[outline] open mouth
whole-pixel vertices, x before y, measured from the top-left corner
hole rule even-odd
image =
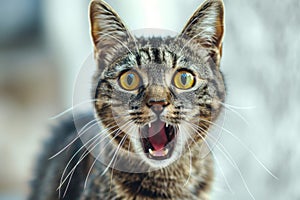
[[[169,158],[171,156],[174,149],[176,135],[177,131],[176,127],[170,125],[160,120],[156,121],[148,124],[141,128],[140,127],[141,140],[144,151],[149,159],[162,160]]]

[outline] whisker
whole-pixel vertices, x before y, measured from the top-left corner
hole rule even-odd
[[[116,152],[114,153],[113,157],[110,162],[106,168],[102,173],[101,175],[103,175],[107,172],[110,167],[112,163],[115,158],[115,157],[123,144],[127,137],[127,133],[122,139],[120,142],[120,143],[117,148]]]
[[[95,119],[93,120],[88,123],[79,131],[78,136],[77,136],[67,145],[55,154],[48,159],[50,160],[54,158],[60,154],[73,144],[74,142],[84,134],[91,128],[97,124],[98,124],[97,119]],[[83,129],[87,128],[87,126],[91,125],[89,124],[94,124],[92,125],[87,129],[85,130]]]
[[[225,106],[230,107],[234,109],[241,110],[249,110],[254,109],[257,107],[255,106],[238,106],[232,105],[219,101],[218,100],[219,103]]]
[[[217,145],[217,149],[222,153],[232,166],[236,169],[240,176],[244,186],[245,186],[246,189],[249,194],[253,200],[255,200],[255,198],[251,191],[250,190],[246,181],[242,174],[241,170],[240,169],[237,164],[227,151],[226,149],[222,150]],[[233,166],[232,164],[233,162]]]
[[[54,116],[49,118],[49,120],[53,120],[63,116],[64,115],[69,112],[73,110],[73,109],[78,107],[84,104],[94,102],[99,100],[97,99],[90,99],[85,101],[84,101],[77,104],[73,106],[58,114]]]
[[[64,151],[70,146],[78,139],[83,135],[90,129],[96,125],[98,124],[98,119],[95,119],[93,120],[88,123],[82,128],[81,129],[78,133],[78,136],[75,138],[67,145],[55,154],[48,159],[50,160],[54,158],[60,154]],[[128,116],[128,114],[124,114],[124,115],[115,116],[115,119],[122,118],[120,117]],[[110,121],[110,119],[108,120],[102,120],[102,122]],[[86,127],[90,125],[91,124],[92,124],[89,128]],[[95,122],[93,125],[92,122]],[[83,129],[87,128],[86,130]]]
[[[103,149],[97,156],[94,160],[87,174],[84,184],[84,188],[86,188],[88,179],[93,168],[99,158],[105,150],[105,149],[110,142],[111,142],[122,133],[120,132],[122,131],[118,130],[114,137],[113,136],[110,140],[107,144],[106,143]]]
[[[64,181],[63,180],[64,174],[65,174],[68,167],[71,163],[72,161],[81,150],[85,148],[88,143],[92,142],[83,153],[79,159],[80,160],[76,163],[79,164],[83,159],[83,155],[87,155],[88,149],[89,148],[96,142],[97,142],[97,140],[101,138],[100,136],[98,139],[98,134],[96,134],[94,137],[89,140],[77,150],[69,160],[63,172],[60,180],[60,184],[58,188],[57,188],[59,191],[59,197],[61,192],[60,190],[62,186],[69,176],[70,176],[69,180],[67,185],[63,196],[65,196],[69,185],[73,175],[77,166],[76,164],[75,166],[66,177]],[[101,134],[103,133],[101,132],[107,131],[106,129],[98,133]],[[95,140],[95,137],[97,139]]]
[[[93,146],[91,145],[94,145],[92,149],[92,150],[97,146],[106,138],[110,135],[110,134],[106,136],[100,141],[99,140],[101,137],[98,138],[91,143],[86,149],[80,157],[79,160],[75,166],[70,172],[73,172],[70,175],[68,174],[65,179],[67,179],[69,176],[69,180],[68,183],[69,184],[71,180],[76,168],[77,168],[77,164],[79,165],[82,160],[90,153],[89,149]],[[65,190],[65,194],[66,192],[68,190]],[[68,188],[68,185],[67,186],[66,188]]]
[[[187,185],[190,179],[192,171],[192,155],[190,147],[188,143],[187,143],[189,151],[189,175],[184,185],[184,187]],[[182,127],[188,135],[190,135],[187,130],[183,127]],[[181,136],[182,138],[182,135]]]
[[[200,127],[195,124],[189,122],[185,120],[186,124],[187,122],[199,137],[200,136],[202,140],[204,140],[207,145],[208,145],[207,140],[206,142],[206,138],[203,137],[199,132],[199,131],[201,132],[205,132],[207,136],[210,135],[209,132],[204,129]],[[215,146],[214,144],[212,148],[210,145],[210,150],[212,150],[216,147]],[[211,152],[207,152],[209,153],[202,158],[204,158]],[[220,140],[220,137],[219,137],[215,140]],[[201,146],[200,148],[202,148]]]
[[[227,109],[231,111],[239,117],[249,126],[249,123],[244,116],[237,111],[232,108],[233,107],[228,106],[220,101],[219,102],[220,104]]]
[[[101,155],[104,151],[108,144],[111,142],[121,134],[121,127],[117,129],[117,132],[114,137],[112,137],[108,143],[104,146],[102,151],[98,154],[91,166],[87,174],[84,185],[84,189],[86,187],[88,178],[89,177],[91,172],[93,168],[93,167]],[[128,122],[124,124],[123,123],[122,128],[123,128],[127,126],[130,122]]]
[[[114,128],[118,126],[116,125],[106,129],[105,129],[98,133],[92,138],[87,141],[72,157],[69,161],[62,175],[62,177],[63,177],[66,170],[70,163],[81,150],[86,147],[86,151],[82,154],[79,160],[75,166],[74,167],[66,177],[67,178],[71,172],[72,171],[75,170],[78,165],[84,158],[84,157],[90,153],[89,148],[91,148],[91,146],[95,144],[98,140],[102,138],[102,140],[98,142],[101,143],[105,138],[106,138],[113,134],[114,132],[111,133],[107,135],[103,138],[102,134],[109,131]],[[85,145],[93,141],[88,147]],[[97,137],[100,135],[100,136],[98,139]],[[63,183],[62,183],[60,187],[61,187]],[[97,144],[94,146],[95,147]],[[92,148],[91,150],[93,150]]]
[[[233,190],[230,185],[227,178],[226,177],[224,173],[223,169],[220,164],[218,159],[217,158],[217,157],[211,148],[208,144],[209,143],[205,143],[207,144],[209,149],[210,149],[210,151],[216,159],[215,159],[217,163],[218,168],[220,169],[221,173],[224,178],[224,180],[229,190],[232,194],[234,194]],[[220,141],[210,134],[209,135],[208,132],[207,131],[203,130],[206,132],[207,132],[207,135],[206,136],[211,138],[214,139],[215,139],[216,145],[214,146],[220,150],[218,146],[217,145],[217,144],[222,145]],[[232,158],[227,160],[233,164],[233,160],[232,162],[233,159]],[[200,129],[202,128],[200,127],[199,127]]]
[[[221,173],[223,178],[224,178],[225,183],[231,194],[235,194],[235,193],[229,183],[227,178],[226,177],[223,169],[220,164],[219,160],[218,160],[216,155],[214,155],[216,154],[212,152],[213,156],[217,159],[215,159],[218,167]]]
[[[217,165],[217,166],[220,170],[226,184],[231,193],[234,194],[234,193],[228,181],[228,180],[225,175],[223,169],[220,164],[216,156],[212,150],[209,144],[207,143],[205,138],[200,134],[199,135],[205,143],[209,149],[209,150],[212,154],[216,161]],[[192,137],[188,132],[188,134],[189,136],[198,147],[199,147],[199,145]],[[192,126],[192,130],[193,128],[194,130],[198,135],[198,130],[195,130]],[[188,122],[188,124],[193,126],[194,124]],[[209,135],[208,133],[207,135]],[[202,148],[201,146],[200,148]]]
[[[264,171],[265,169],[267,173],[277,180],[279,180],[278,177],[273,174],[264,164],[260,161],[252,150],[244,144],[242,140],[241,140],[230,131],[223,127],[221,127],[217,124],[206,120],[204,119],[199,119],[206,122],[207,122],[224,130],[225,132],[229,134],[242,145],[242,147],[246,149],[259,164],[260,165],[264,168]]]
[[[224,127],[225,125],[225,123],[227,115],[227,111],[225,108],[224,112],[224,116],[222,122],[221,127]],[[196,133],[197,131],[198,133],[198,128],[199,126],[186,120],[184,120],[184,121],[193,126],[197,129]],[[219,137],[215,140],[218,141],[221,139],[221,136],[223,129],[219,129],[218,136]],[[206,132],[204,129],[199,130],[202,131],[203,131],[208,135],[210,135],[207,130]],[[209,127],[209,126],[204,125],[205,129],[206,127],[208,131]],[[214,146],[211,148],[214,149]]]
[[[88,148],[90,148],[96,141],[102,137],[96,138],[100,135],[106,131],[108,131],[117,126],[114,126],[109,129],[105,129],[100,132],[100,133],[95,135],[94,137],[89,140],[71,157],[64,170],[61,178],[59,187],[57,188],[60,192],[60,189],[63,185],[68,177],[73,174],[75,170],[80,163],[86,156],[89,152]],[[86,147],[87,144],[93,141],[94,139],[94,142],[88,147],[87,148],[84,152],[79,159],[79,160],[76,165],[72,169],[66,177],[64,181],[62,181],[63,178],[66,171],[68,167],[72,161],[81,150]],[[109,136],[111,134],[107,134],[100,142],[102,142],[105,138]]]
[[[230,155],[226,149],[225,147],[222,151],[218,145],[216,145],[216,147],[224,156],[228,161],[234,168],[235,169],[236,169],[240,176],[244,186],[245,186],[246,189],[249,194],[253,200],[255,200],[255,198],[251,191],[250,190],[247,183],[244,178],[240,169],[237,164],[234,160]],[[202,127],[198,127],[198,128],[204,130],[202,131],[206,131],[201,128]],[[217,142],[218,144],[222,144],[218,141]],[[213,151],[211,151],[213,155],[214,155]],[[201,135],[200,133],[200,137],[202,137]],[[210,148],[209,145],[208,147]],[[208,133],[207,135],[209,135]]]
[[[219,139],[216,138],[208,133],[209,132],[205,130],[200,127],[196,127],[196,129],[202,131],[206,132],[206,137],[208,137],[214,139],[216,144],[217,144],[224,146],[220,143]],[[232,156],[231,158],[230,156],[231,160],[227,160],[233,165],[234,165],[234,162]],[[198,135],[204,140],[206,139],[200,134]],[[211,153],[213,149],[209,146],[210,151]],[[217,145],[214,147],[219,148]],[[205,141],[205,142],[207,145],[209,144]],[[196,133],[198,134],[197,131]],[[225,150],[225,147],[224,148]]]
[[[112,188],[111,189],[112,185],[113,173],[116,162],[118,158],[118,155],[117,155],[113,164],[112,168],[110,169],[112,169],[111,173],[110,182],[111,183],[110,186],[110,192]],[[126,138],[124,141],[125,142],[127,138],[128,136],[128,134],[127,134],[123,137],[127,137]],[[133,128],[134,130],[134,127],[131,127],[129,131],[130,133]],[[129,143],[130,145],[130,141],[129,139]],[[123,147],[123,144],[122,145]]]

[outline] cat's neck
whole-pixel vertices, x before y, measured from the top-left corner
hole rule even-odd
[[[111,189],[119,192],[115,194],[123,199],[134,199],[133,195],[139,199],[179,199],[199,199],[195,197],[200,194],[204,200],[208,192],[212,181],[213,174],[211,157],[209,156],[199,160],[199,154],[195,153],[191,156],[187,153],[168,167],[144,173],[131,173],[110,169],[105,175],[109,181],[107,184],[111,184]],[[148,195],[152,198],[148,198],[144,195]]]

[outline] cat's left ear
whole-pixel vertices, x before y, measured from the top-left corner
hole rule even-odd
[[[224,5],[222,0],[206,0],[195,12],[188,22],[179,37],[184,37],[189,39],[193,39],[194,41],[215,54],[220,58],[222,54],[222,43],[224,32]]]

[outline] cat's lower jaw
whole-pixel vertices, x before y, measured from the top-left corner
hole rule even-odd
[[[89,188],[99,187],[98,191],[103,188],[103,184],[110,189],[105,191],[100,191],[101,194],[97,193],[98,196],[101,195],[101,199],[106,200],[110,199],[143,200],[161,199],[184,200],[208,200],[211,185],[213,177],[213,169],[211,156],[209,155],[202,159],[198,159],[201,152],[197,152],[191,159],[188,153],[183,156],[172,164],[167,167],[154,171],[142,173],[130,173],[112,169],[108,170],[104,176],[100,176],[104,169],[98,166],[94,168],[93,174],[89,182]],[[90,197],[96,195],[96,194],[88,194]]]

